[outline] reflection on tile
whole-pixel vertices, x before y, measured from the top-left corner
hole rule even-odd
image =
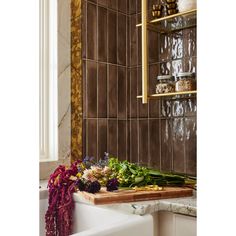
[[[161,171],[171,171],[172,169],[172,141],[171,124],[171,120],[167,119],[163,119],[165,120],[161,120]]]
[[[196,45],[197,47],[196,42],[196,28],[190,28],[192,29],[188,29],[184,30],[184,56],[187,57],[196,56],[197,50]]]
[[[195,97],[193,98],[186,99],[185,110],[185,116],[196,116],[197,106],[197,101]]]
[[[175,75],[180,72],[183,72],[183,69],[182,60],[176,60],[172,61],[172,74]]]
[[[185,121],[185,151],[187,170],[186,168],[186,173],[192,175],[196,176],[197,172],[196,167],[197,158],[196,154],[197,150],[196,151],[197,146],[196,141],[197,143],[196,136],[196,118],[194,117],[190,117],[192,118],[186,118]]]
[[[171,73],[171,63],[169,62],[162,62],[164,63],[160,63],[160,75],[170,75]]]
[[[161,113],[162,117],[171,117],[171,107],[172,103],[171,100],[162,99],[161,102]]]
[[[182,58],[183,54],[183,38],[182,31],[180,31],[178,32],[173,34],[172,39],[172,59],[175,59]]]
[[[176,101],[172,101],[172,115],[176,117],[178,116],[182,116],[184,115],[184,111],[185,105],[186,104],[185,100],[174,100]]]
[[[167,34],[168,35],[164,34],[161,34],[160,37],[160,60],[163,61],[163,60],[166,61],[171,59],[171,36]]]
[[[172,133],[173,139],[173,168],[174,172],[184,173],[185,171],[185,166],[184,147],[184,122],[183,118],[177,118],[173,119]]]
[[[188,72],[192,72],[197,73],[196,66],[196,57],[191,57],[189,58],[185,58],[184,61],[184,70]]]

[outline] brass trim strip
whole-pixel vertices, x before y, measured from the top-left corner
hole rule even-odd
[[[175,17],[184,15],[192,13],[197,12],[197,9],[193,9],[188,11],[178,13],[171,15],[156,19],[152,20],[153,21],[148,22],[149,24],[158,22],[170,19]],[[138,24],[135,26],[138,27],[142,26],[142,23]],[[143,23],[143,20],[142,21]]]
[[[187,91],[179,92],[168,93],[158,94],[153,94],[149,96],[148,95],[148,99],[152,99],[160,97],[169,96],[181,95],[190,94],[195,94],[198,92],[195,90],[191,91]],[[138,96],[137,97],[137,98],[141,98],[144,96],[140,95]]]
[[[142,21],[142,103],[145,104],[147,103],[148,99],[147,91],[148,85],[148,56],[147,47],[148,43],[147,36],[147,2],[146,0],[142,0],[142,17],[141,15]]]

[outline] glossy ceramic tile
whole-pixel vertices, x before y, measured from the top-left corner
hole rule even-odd
[[[114,10],[117,10],[118,8],[118,1],[120,0],[107,0],[108,6],[108,8],[110,8]]]
[[[197,168],[196,170],[197,162],[197,152],[196,147],[197,149],[196,130],[196,118],[194,117],[190,117],[192,118],[185,118],[185,149],[186,167],[186,173],[189,174],[194,175],[194,177],[197,173]]]
[[[131,68],[130,79],[130,91],[131,89],[130,94],[130,116],[133,117],[137,117],[137,100],[136,96],[138,95],[137,88],[137,68]]]
[[[96,118],[97,116],[97,63],[92,61],[87,61],[87,73],[86,71],[87,79],[86,77],[87,81],[86,80],[87,86],[86,86],[87,88],[87,116],[90,118]]]
[[[186,101],[182,99],[180,100],[176,100],[172,101],[172,116],[176,117],[183,116],[184,114],[185,109],[186,105]]]
[[[108,1],[109,0],[97,0],[97,3],[100,5],[107,7]]]
[[[167,117],[165,118],[170,117],[171,117],[172,109],[172,101],[170,100],[168,100],[164,98],[162,99],[161,100],[161,116],[163,117]]]
[[[142,165],[147,166],[148,164],[148,129],[148,119],[143,119],[145,120],[139,120],[138,124],[139,126],[139,131],[138,129],[139,135],[139,163]]]
[[[127,46],[126,41],[126,33],[127,33],[126,29],[127,25],[126,22],[127,18],[126,15],[120,14],[119,12],[118,17],[118,46],[117,51],[118,49],[118,54],[117,63],[122,65],[126,65],[126,51]]]
[[[172,130],[172,124],[171,119],[164,119],[162,120],[161,121],[161,170],[164,171],[171,171],[172,169]]]
[[[115,64],[117,63],[117,13],[112,11],[108,11],[108,62]]]
[[[171,55],[172,53],[172,59],[178,59],[183,57],[183,35],[182,31],[180,31],[176,33],[173,33],[172,38],[172,50]]]
[[[170,35],[168,34],[161,34],[160,37],[160,61],[166,61],[171,59],[171,48],[172,42],[171,38],[172,39]]]
[[[131,16],[130,21],[130,39],[131,43],[130,56],[131,57],[130,60],[130,65],[132,66],[136,66],[137,64],[137,34],[136,20],[136,16],[135,14]]]
[[[107,64],[103,63],[98,63],[98,76],[97,91],[98,97],[97,95],[98,103],[98,117],[101,118],[106,118],[107,116]]]
[[[118,154],[118,149],[117,145],[118,141],[117,138],[118,140],[118,127],[117,120],[113,120],[109,119],[108,122],[108,134],[107,138],[108,142],[108,153],[113,154],[111,155],[117,156]]]
[[[196,35],[196,29],[194,28],[190,28],[192,29],[187,29],[185,30],[183,35],[184,37],[184,56],[187,57],[196,56],[197,52]]]
[[[102,158],[104,157],[104,153],[107,152],[107,119],[98,119],[98,137],[97,141],[98,145],[98,159]]]
[[[103,62],[107,62],[107,9],[106,9],[102,7],[98,7],[98,60]]]
[[[108,68],[108,105],[109,106],[108,109],[109,109],[108,111],[109,117],[113,117],[113,118],[117,117],[118,103],[118,89],[117,78],[118,70],[117,66],[113,65],[109,65]]]
[[[122,12],[123,13],[127,13],[127,8],[128,0],[117,0],[118,2],[118,11]]]
[[[86,142],[87,150],[86,156],[87,155],[91,157],[93,156],[94,157],[97,159],[97,119],[89,119],[85,122],[87,122],[87,138]]]
[[[150,119],[149,122],[149,153],[150,151],[149,158],[149,166],[156,167],[154,168],[160,169],[160,157],[161,151],[160,153],[161,148],[160,143],[160,120],[158,119]]]
[[[138,99],[138,114],[139,118],[147,118],[148,116],[148,104],[143,104],[141,99]],[[142,95],[142,72],[141,67],[138,67],[137,71],[138,75],[137,74],[138,80],[138,94]]]
[[[127,124],[126,120],[118,120],[118,158],[121,160],[126,160],[127,158],[126,154],[128,153],[126,153],[127,143]]]
[[[185,173],[185,162],[184,149],[185,151],[184,142],[184,128],[185,130],[184,123],[184,118],[174,118],[173,121],[172,125],[173,147],[173,168],[174,172],[183,173]]]
[[[138,122],[139,121],[131,119],[133,120],[130,121],[130,160],[135,163],[138,163]]]
[[[127,98],[126,87],[127,75],[127,71],[125,67],[123,67],[119,66],[118,69],[118,118],[123,118],[124,120],[127,116],[126,112],[127,104]]]
[[[96,60],[97,58],[97,29],[96,25],[97,19],[97,9],[96,5],[92,4],[88,2],[87,5],[87,58]]]

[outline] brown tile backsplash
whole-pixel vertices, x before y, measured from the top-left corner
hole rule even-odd
[[[148,164],[148,155],[149,157],[148,150],[148,119],[143,119],[145,120],[139,120],[138,124],[139,128],[138,126],[139,145],[139,163],[142,165],[147,166]]]
[[[97,9],[96,5],[92,4],[88,2],[87,5],[87,43],[86,41],[87,49],[87,58],[90,59],[96,60],[97,58],[96,48],[97,46]],[[83,36],[83,33],[82,34]]]
[[[161,170],[164,171],[172,171],[172,136],[171,119],[164,119],[162,120],[161,121]]]
[[[127,16],[123,14],[118,13],[118,43],[117,54],[118,58],[117,59],[118,64],[123,65],[125,66],[126,64],[126,38],[127,34],[126,27],[127,29],[127,24],[126,19],[127,21]]]
[[[195,97],[175,98],[165,98],[149,100],[148,104],[142,104],[141,100],[136,97],[142,93],[141,73],[141,61],[142,57],[141,46],[141,28],[137,28],[136,24],[141,22],[141,0],[82,0],[82,42],[83,72],[83,135],[84,155],[94,156],[99,159],[103,156],[106,151],[122,160],[127,160],[159,169],[196,176],[196,123],[197,103]],[[191,28],[172,33],[164,34],[149,31],[148,35],[149,53],[149,93],[154,94],[158,75],[173,74],[183,71],[197,72],[197,53],[196,28]],[[149,14],[151,16],[151,7],[156,1],[148,0]]]
[[[102,7],[98,7],[98,60],[103,62],[107,62],[107,9],[106,9]]]
[[[87,85],[87,99],[87,117],[92,118],[96,118],[97,116],[97,62],[91,61],[87,61],[86,81]]]
[[[127,158],[126,154],[127,142],[127,127],[126,129],[127,124],[126,120],[118,120],[118,156],[120,160],[126,160]]]
[[[115,64],[117,63],[117,13],[112,11],[108,11],[108,62]]]
[[[160,120],[158,119],[149,119],[149,161],[148,165],[155,168],[160,169],[160,158],[161,154],[160,131]]]
[[[118,0],[118,11],[122,12],[123,13],[127,14],[127,10],[128,0]]]
[[[97,119],[89,119],[85,122],[87,122],[87,130],[86,128],[87,138],[86,143],[87,153],[85,153],[90,155],[88,156],[92,156],[96,158],[97,158]]]
[[[109,108],[108,116],[114,118],[118,117],[117,116],[118,104],[118,87],[117,78],[118,70],[117,66],[113,65],[109,65],[108,68],[108,103],[109,105],[108,110]]]
[[[117,147],[118,139],[118,124],[117,120],[108,119],[108,134],[107,138],[108,142],[108,153],[113,154],[111,155],[117,156],[118,154],[118,145]]]
[[[102,158],[104,157],[104,153],[107,152],[107,119],[98,119],[98,135],[97,139],[98,149],[98,159]]]
[[[103,63],[98,63],[98,78],[97,87],[98,97],[97,95],[98,103],[98,117],[101,118],[106,118],[107,116],[107,64]]]
[[[126,119],[127,117],[126,111],[127,103],[127,94],[126,87],[127,75],[127,71],[126,67],[121,67],[120,65],[118,68],[118,118],[121,119]]]

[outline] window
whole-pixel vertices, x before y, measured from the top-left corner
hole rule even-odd
[[[50,161],[54,161],[58,160],[58,129],[57,125],[58,121],[58,87],[57,80],[58,82],[57,67],[58,69],[57,62],[57,0],[40,0],[40,75],[39,79],[40,81],[39,85],[40,89],[40,120],[40,162]]]

